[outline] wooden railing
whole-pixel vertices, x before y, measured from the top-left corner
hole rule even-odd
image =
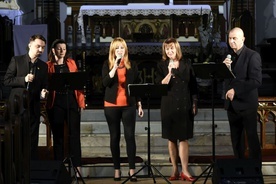
[[[258,120],[260,124],[260,139],[263,155],[264,156],[274,154],[275,156],[276,146],[276,101],[276,97],[260,97],[259,99],[258,116]]]
[[[46,109],[46,100],[42,100],[40,104],[40,121],[44,126],[45,124],[46,134],[46,144],[44,145],[40,145],[38,149],[39,149],[39,153],[40,159],[53,159],[53,144],[52,139],[51,128],[48,117]]]

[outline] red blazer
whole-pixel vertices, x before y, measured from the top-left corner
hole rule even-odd
[[[80,108],[85,108],[85,99],[83,90],[74,90],[77,102]],[[55,91],[49,91],[49,94],[47,98],[47,108],[52,108],[54,103],[55,95]],[[78,70],[74,60],[69,58],[68,58],[66,62],[70,72],[78,72]],[[51,78],[51,74],[55,72],[55,70],[54,63],[50,61],[47,62],[48,67],[48,71],[49,79]]]

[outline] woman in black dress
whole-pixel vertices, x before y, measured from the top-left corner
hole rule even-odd
[[[162,49],[162,61],[158,62],[157,69],[156,83],[161,84],[168,84],[168,95],[163,97],[161,101],[162,136],[163,139],[168,139],[168,147],[173,169],[172,174],[169,180],[176,180],[180,179],[189,181],[193,181],[195,180],[188,171],[188,157],[189,150],[188,139],[193,138],[194,118],[197,112],[197,86],[196,79],[193,72],[190,61],[186,58],[182,58],[182,54],[180,45],[176,39],[172,38],[169,38],[163,42]],[[178,167],[178,156],[181,160],[182,170],[179,174]]]
[[[80,172],[81,162],[81,139],[80,134],[81,122],[81,110],[85,109],[85,99],[83,90],[73,90],[58,89],[54,90],[50,90],[47,100],[47,111],[53,135],[54,151],[54,156],[55,160],[64,160],[65,157],[64,152],[64,132],[65,122],[69,128],[70,133],[68,139],[69,144],[69,152],[72,156],[72,160],[73,166],[77,167],[77,177]],[[74,60],[68,56],[67,43],[62,39],[56,39],[52,44],[48,55],[49,59],[47,63],[48,67],[48,74],[50,80],[53,73],[74,73],[79,71]],[[50,87],[51,85],[52,79],[49,83]]]

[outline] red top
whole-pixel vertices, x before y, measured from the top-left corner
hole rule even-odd
[[[127,106],[127,99],[125,86],[126,76],[126,67],[125,69],[122,59],[118,69],[117,70],[118,82],[118,86],[116,102],[115,104],[105,101],[104,104],[105,107],[112,107],[123,106]]]

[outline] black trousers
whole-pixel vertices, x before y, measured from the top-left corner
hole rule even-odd
[[[49,119],[53,135],[54,154],[55,160],[63,160],[67,156],[71,156],[72,160],[74,166],[81,166],[81,152],[80,131],[80,111],[77,104],[76,100],[73,95],[70,95],[69,102],[69,121],[67,121],[68,111],[66,97],[66,95],[57,95],[53,108],[48,111]],[[67,123],[69,129],[68,131],[69,135],[68,140],[69,138],[69,151],[68,155],[64,155],[64,123]]]
[[[124,135],[126,143],[126,149],[128,158],[129,166],[130,169],[135,169],[136,146],[135,136],[136,114],[136,108],[137,107],[134,106],[130,107],[105,107],[104,110],[105,116],[108,124],[110,135],[110,144],[111,152],[115,169],[120,169],[120,144],[119,146],[121,135],[121,130],[120,126],[122,121],[124,131]]]
[[[239,111],[235,111],[232,109],[227,111],[228,118],[230,126],[231,136],[232,145],[234,153],[234,155],[238,158],[244,158],[245,156],[245,136],[246,136],[248,144],[249,152],[249,158],[259,159],[263,158],[261,156],[261,148],[258,136],[257,129],[257,109],[250,109]]]
[[[30,109],[30,133],[31,139],[30,137],[31,143],[31,159],[33,160],[37,160],[39,159],[38,150],[39,136],[40,118],[40,102],[34,102],[34,99],[30,98],[30,105],[29,103]]]

